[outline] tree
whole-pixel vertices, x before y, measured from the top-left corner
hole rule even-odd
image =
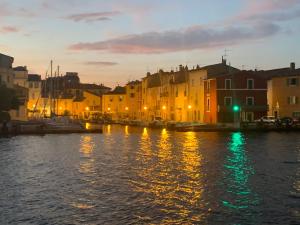
[[[6,112],[12,109],[18,109],[19,105],[19,101],[14,90],[3,85],[1,85],[0,88],[0,121],[1,119],[5,120],[9,120],[10,118],[8,113]]]

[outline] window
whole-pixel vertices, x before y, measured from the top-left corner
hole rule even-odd
[[[208,96],[206,104],[206,108],[207,112],[210,112],[210,99]]]
[[[247,79],[247,89],[254,89],[254,80],[252,79]]]
[[[187,91],[185,86],[184,95],[185,96],[187,96]]]
[[[11,82],[10,81],[10,77],[8,75],[7,77],[7,83]]]
[[[33,88],[33,83],[31,82],[29,82],[29,88]]]
[[[224,105],[227,106],[231,106],[232,104],[232,97],[224,97]]]
[[[110,97],[110,102],[113,102],[113,97]]]
[[[2,83],[2,76],[0,74],[0,86]]]
[[[34,88],[38,88],[39,87],[39,83],[37,82],[34,83]]]
[[[123,96],[119,96],[119,101],[122,101],[123,100]]]
[[[231,79],[225,79],[225,89],[231,89]]]
[[[135,94],[134,93],[130,93],[130,97],[133,98],[135,97]]]
[[[300,112],[293,112],[292,116],[294,117],[292,118],[300,118]]]
[[[209,93],[210,89],[210,80],[208,80],[207,83],[207,90]]]
[[[35,99],[35,93],[32,93],[32,99]]]
[[[176,91],[175,96],[178,97],[178,87],[176,87]]]
[[[134,89],[134,86],[132,85],[131,84],[130,89]]]
[[[298,104],[298,97],[296,96],[289,96],[288,99],[288,104],[293,105]]]
[[[194,79],[192,79],[191,81],[191,85],[193,88],[194,84]]]
[[[246,105],[251,106],[255,105],[254,104],[254,97],[246,97]]]
[[[287,85],[290,86],[298,86],[299,84],[299,79],[297,78],[288,78],[287,81]]]

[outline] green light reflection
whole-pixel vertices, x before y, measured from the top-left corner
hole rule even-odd
[[[256,205],[259,203],[259,199],[255,193],[251,189],[249,185],[249,180],[251,176],[255,174],[254,168],[252,167],[250,162],[245,151],[245,139],[243,133],[237,132],[232,134],[231,139],[228,145],[229,154],[227,155],[226,160],[224,166],[225,184],[227,193],[225,195],[227,199],[223,199],[222,202],[225,207],[238,210],[243,209],[247,209],[254,205]]]

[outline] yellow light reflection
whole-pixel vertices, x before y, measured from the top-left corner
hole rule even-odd
[[[204,188],[203,176],[201,172],[202,156],[199,152],[199,143],[196,134],[192,132],[186,133],[178,139],[174,138],[173,133],[162,128],[159,139],[155,141],[155,145],[152,145],[152,141],[156,139],[154,135],[153,139],[148,133],[147,128],[144,128],[141,137],[141,146],[137,153],[138,167],[133,169],[137,174],[137,179],[132,180],[131,183],[135,191],[148,194],[153,197],[154,203],[159,206],[166,216],[162,220],[160,224],[186,224],[186,221],[191,221],[191,224],[199,224],[199,222],[203,222],[209,213],[206,211],[197,215],[193,215],[192,208],[201,208],[205,209],[206,206],[202,204],[201,200]]]
[[[129,131],[128,128],[129,128],[127,124],[125,127],[125,135],[128,136],[129,135]]]

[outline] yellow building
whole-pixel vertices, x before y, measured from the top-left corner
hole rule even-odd
[[[183,122],[190,121],[191,119],[191,112],[192,107],[190,103],[188,98],[189,94],[188,83],[188,69],[181,66],[180,65],[179,71],[175,72],[171,75],[171,82],[172,88],[171,97],[173,100],[171,108],[171,119],[177,122]]]
[[[118,120],[127,119],[129,116],[128,112],[129,110],[128,104],[126,96],[126,88],[124,87],[118,86],[112,91],[107,93],[102,96],[102,111],[105,117],[108,117],[115,121]]]
[[[126,97],[127,105],[125,109],[126,112],[127,110],[128,118],[128,119],[133,120],[141,120],[142,102],[142,82],[137,80],[128,83],[125,88],[126,88]]]
[[[289,117],[300,118],[300,71],[299,68],[297,72],[296,69],[294,75],[286,76],[272,77],[268,82],[268,94],[269,115],[277,117]]]
[[[204,101],[204,81],[207,77],[207,70],[198,68],[189,71],[189,79],[188,88],[189,90],[188,103],[190,107],[189,112],[189,121],[200,122],[201,124],[204,120],[204,108],[205,110]]]

